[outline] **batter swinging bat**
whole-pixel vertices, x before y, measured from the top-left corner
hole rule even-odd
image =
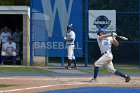
[[[118,36],[118,35],[116,36],[123,40],[127,40],[129,39],[123,36]]]

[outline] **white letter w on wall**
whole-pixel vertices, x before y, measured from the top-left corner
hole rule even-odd
[[[61,28],[62,32],[62,36],[65,36],[66,30],[66,26],[68,25],[71,12],[73,1],[74,0],[70,0],[69,3],[68,12],[67,9],[65,0],[54,0],[54,8],[52,8],[51,1],[52,0],[42,0],[42,5],[44,13],[44,19],[47,15],[49,17],[49,21],[47,18],[47,20],[45,19],[46,23],[46,28],[48,33],[48,37],[52,37],[52,31],[53,33],[55,18],[57,10],[58,12],[60,23]]]

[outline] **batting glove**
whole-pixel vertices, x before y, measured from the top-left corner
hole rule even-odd
[[[112,33],[112,37],[116,37],[118,35],[116,33]]]
[[[65,40],[68,38],[64,37],[64,41]]]

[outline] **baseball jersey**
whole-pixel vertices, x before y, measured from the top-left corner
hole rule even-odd
[[[9,36],[10,37],[11,37],[11,33],[9,32],[2,32],[0,37],[2,41],[2,43],[6,43]]]
[[[66,37],[66,38],[71,39],[73,40],[71,41],[66,41],[66,45],[70,44],[74,44],[75,38],[76,37],[74,31],[69,31],[71,32],[67,32]]]
[[[8,42],[4,44],[4,50],[7,50],[8,52],[12,52],[13,49],[16,50],[16,43],[14,42],[13,41],[10,45],[9,42]]]
[[[100,40],[98,35],[97,39],[98,45],[100,49],[101,53],[101,54],[109,51],[111,52],[111,49],[113,38],[111,37],[104,38]]]

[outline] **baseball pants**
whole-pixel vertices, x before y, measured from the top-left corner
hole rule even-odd
[[[116,69],[115,71],[112,61],[113,57],[112,53],[106,53],[102,55],[95,63],[95,67],[100,67],[105,66],[105,68],[106,68],[110,71],[108,72],[115,73]]]
[[[68,55],[68,59],[73,60],[75,59],[74,52],[74,47],[76,46],[72,45],[67,45],[68,53],[67,57]]]

